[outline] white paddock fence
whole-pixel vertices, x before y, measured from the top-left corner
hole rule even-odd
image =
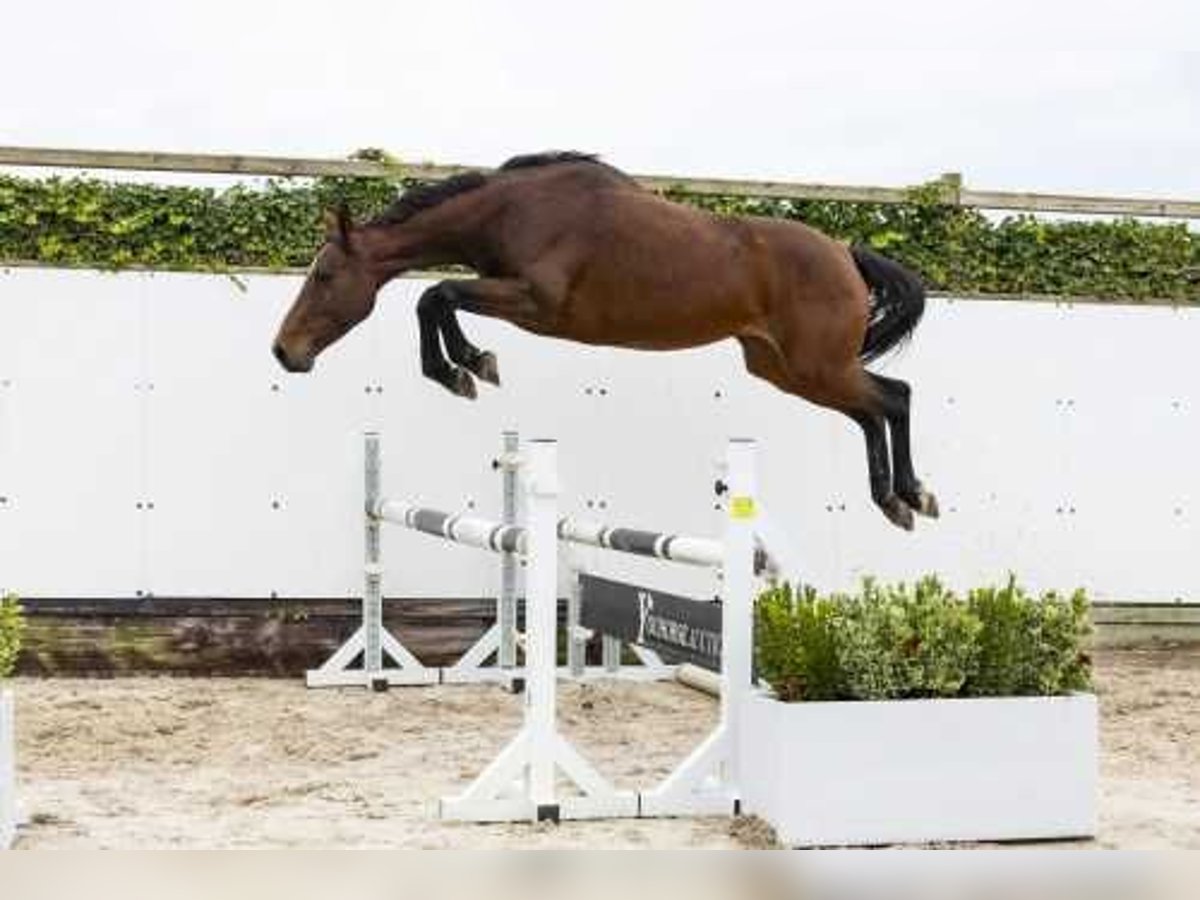
[[[383,571],[378,550],[380,524],[391,523],[454,543],[493,553],[518,555],[525,560],[526,629],[518,642],[524,651],[525,715],[523,728],[463,794],[441,801],[442,818],[467,821],[507,821],[735,813],[740,800],[738,772],[738,718],[752,684],[753,583],[756,554],[757,499],[753,441],[729,442],[725,475],[728,495],[725,533],[721,541],[585,525],[559,517],[557,443],[546,440],[528,442],[518,457],[508,459],[509,468],[521,471],[524,523],[496,522],[472,515],[455,515],[381,495],[378,437],[367,435],[367,555],[363,623],[355,637],[334,658],[347,683],[379,685],[436,681],[382,626],[380,602]],[[640,793],[614,789],[558,731],[556,717],[559,543],[585,543],[609,549],[720,569],[722,585],[721,648],[721,714],[718,726],[661,785]],[[349,673],[342,664],[361,653],[363,669]],[[401,673],[393,681],[382,661],[389,654]],[[575,789],[565,796],[556,787],[560,771]]]

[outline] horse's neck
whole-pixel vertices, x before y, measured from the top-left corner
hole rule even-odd
[[[363,248],[383,284],[409,271],[468,262],[461,249],[461,241],[458,235],[449,233],[442,229],[434,229],[415,221],[405,223],[372,227],[363,231]]]
[[[430,269],[445,265],[459,265],[474,266],[480,254],[478,249],[487,245],[486,229],[462,218],[451,222],[442,221],[443,216],[430,215],[390,226],[379,226],[366,230],[364,244],[367,255],[384,283],[415,269]]]

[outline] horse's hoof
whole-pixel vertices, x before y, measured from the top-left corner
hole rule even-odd
[[[500,381],[497,358],[493,352],[485,351],[480,354],[471,367],[472,372],[480,379],[493,385],[500,386]]]
[[[889,520],[897,526],[907,531],[913,531],[915,527],[915,519],[913,509],[897,496],[893,494],[881,504],[881,509]]]
[[[939,505],[935,495],[923,489],[918,493],[918,502],[914,510],[924,516],[933,519],[939,518],[940,514]]]
[[[473,378],[469,372],[462,368],[456,368],[447,386],[451,392],[459,396],[472,400],[477,398],[477,389]]]
[[[935,496],[918,484],[914,487],[897,491],[897,496],[917,514],[934,519],[938,518],[940,514],[939,504]]]

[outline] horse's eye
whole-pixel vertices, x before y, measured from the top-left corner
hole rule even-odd
[[[316,283],[325,284],[331,281],[332,277],[331,273],[326,270],[318,268],[313,272]]]

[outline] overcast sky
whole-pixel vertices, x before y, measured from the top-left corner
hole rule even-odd
[[[293,0],[279,3],[250,0],[75,0],[6,4],[0,68],[0,144],[342,156],[362,146],[383,146],[405,159],[492,164],[513,153],[553,147],[596,151],[633,172],[905,185],[957,169],[976,187],[1200,197],[1200,48],[1200,1],[1011,0],[983,3],[966,0],[723,2],[451,0]]]

